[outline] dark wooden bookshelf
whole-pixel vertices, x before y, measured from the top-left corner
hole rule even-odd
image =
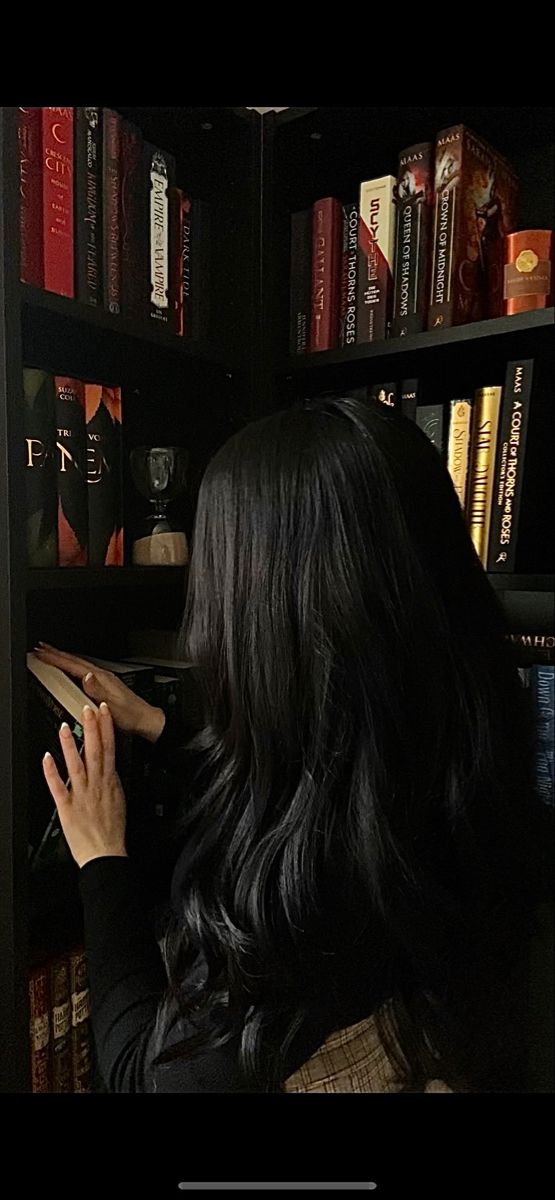
[[[0,629],[0,690],[3,720],[0,732],[0,1025],[4,1047],[0,1056],[0,1091],[23,1092],[29,1090],[27,969],[78,931],[81,916],[72,864],[40,875],[28,871],[27,821],[29,804],[26,652],[40,639],[103,658],[124,658],[132,634],[141,629],[177,630],[183,609],[187,570],[172,567],[35,570],[27,568],[24,531],[25,495],[19,452],[22,441],[21,379],[24,364],[123,387],[125,451],[136,445],[186,445],[190,452],[188,491],[178,515],[190,537],[198,485],[207,462],[225,439],[245,422],[308,394],[391,378],[427,377],[446,400],[468,388],[501,379],[510,356],[534,357],[547,442],[553,411],[553,309],[365,346],[291,358],[288,353],[289,215],[327,194],[351,201],[361,179],[395,172],[399,150],[461,120],[480,132],[516,163],[521,179],[520,227],[552,227],[552,116],[550,108],[460,106],[436,108],[301,108],[264,116],[231,107],[119,108],[150,140],[176,156],[177,182],[206,202],[214,215],[210,291],[211,320],[200,344],[19,282],[17,109],[0,108]],[[534,542],[516,563],[522,574],[489,577],[506,611],[512,632],[552,632],[553,570]],[[128,562],[135,523],[145,511],[127,476],[124,486]]]
[[[478,322],[447,329],[434,330],[410,336],[326,351],[289,356],[281,367],[282,373],[305,372],[314,372],[325,368],[384,359],[397,359],[401,356],[416,356],[434,350],[464,345],[465,351],[472,352],[472,343],[485,339],[504,338],[509,342],[517,335],[553,327],[555,320],[555,309],[551,308]]]

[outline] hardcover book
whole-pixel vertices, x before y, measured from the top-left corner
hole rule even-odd
[[[433,202],[434,149],[432,143],[420,143],[407,148],[400,155],[395,193],[396,213],[396,231],[393,312],[391,335],[395,337],[418,333],[426,328],[429,293],[430,235],[432,226]]]
[[[170,251],[170,234],[169,189],[174,186],[175,164],[173,157],[145,141],[144,146],[144,156],[147,178],[149,245],[149,316],[164,325],[170,324],[171,311],[170,304],[170,278],[171,274]]]
[[[300,354],[308,351],[310,339],[312,264],[311,260],[312,242],[312,211],[308,209],[291,214],[290,265],[290,332],[289,345],[291,354]]]
[[[416,421],[416,414],[418,402],[421,397],[421,392],[420,381],[417,379],[407,379],[402,381],[401,386],[401,412],[403,416],[412,421]]]
[[[355,202],[343,206],[342,276],[341,282],[340,341],[342,346],[356,345],[357,315],[357,278],[358,256],[358,221],[359,217],[358,206]]]
[[[392,275],[395,245],[395,215],[394,196],[395,180],[391,175],[363,182],[360,187],[358,253],[357,305],[357,343],[365,343],[384,339],[387,335],[391,313],[392,293]]]
[[[311,352],[333,349],[339,344],[339,314],[342,231],[342,210],[338,200],[331,196],[315,202],[312,211],[312,282],[310,348]]]
[[[86,453],[86,428],[84,383],[72,378],[55,376],[56,402],[58,523],[58,565],[62,567],[86,566],[88,559],[88,507]]]
[[[88,545],[88,564],[94,566],[123,566],[122,457],[122,414],[120,389],[94,384],[85,384],[86,435],[87,449]]]
[[[69,964],[67,958],[60,958],[51,963],[49,968],[50,980],[51,1046],[52,1090],[55,1093],[68,1093],[72,1091],[71,997],[70,992]]]
[[[194,197],[191,201],[190,218],[191,222],[190,261],[190,293],[188,305],[188,312],[190,335],[193,340],[209,340],[210,336],[211,237],[211,222],[209,205],[204,201]]]
[[[541,800],[552,808],[554,804],[554,748],[555,726],[554,722],[555,702],[555,665],[534,665],[531,669],[531,687],[533,699],[536,728],[535,763],[535,779],[537,792]]]
[[[170,299],[172,314],[172,326],[177,336],[184,336],[185,330],[184,281],[184,229],[183,218],[185,205],[189,206],[189,200],[181,189],[175,187],[170,189],[169,199],[170,207],[170,244],[171,264],[170,287]]]
[[[483,140],[461,124],[438,133],[435,148],[435,204],[432,255],[431,294],[427,328],[447,327],[502,314],[504,238],[514,227],[516,218],[517,180],[509,164]]]
[[[143,184],[143,149],[142,136],[138,128],[129,121],[121,120],[120,127],[120,274],[121,310],[124,315],[137,320],[146,320],[148,295],[147,268],[147,253],[144,238],[147,199]]]
[[[42,124],[42,112],[40,108],[18,108],[19,186],[20,264],[20,277],[23,282],[39,287],[43,286],[44,278],[43,251]]]
[[[55,440],[56,416],[56,396],[53,376],[45,371],[24,367],[23,374],[24,427],[24,448],[26,504],[27,561],[29,566],[42,568],[55,567],[57,563],[57,475]]]
[[[74,179],[74,123],[73,108],[42,108],[42,153],[43,269],[43,284],[46,289],[68,297],[74,297],[74,208],[73,201]]]
[[[33,1093],[49,1093],[51,1089],[50,1058],[50,1007],[47,966],[41,966],[33,969],[30,974],[29,983],[30,1031],[31,1073],[31,1085]]]
[[[499,434],[495,462],[491,521],[487,565],[489,572],[514,572],[523,481],[525,451],[532,392],[533,360],[528,359],[508,363],[501,407]]]
[[[85,953],[79,949],[72,952],[69,959],[71,1003],[71,1022],[73,1077],[73,1093],[88,1093],[92,1091],[93,1068],[92,1035],[90,1017],[90,1001]]]
[[[436,448],[440,454],[443,454],[444,440],[444,414],[442,405],[433,404],[418,406],[416,412],[416,423],[422,430]]]
[[[486,567],[491,517],[494,479],[495,458],[502,390],[500,386],[481,388],[475,394],[467,501],[467,516],[469,531],[481,564]]]
[[[103,251],[104,306],[110,313],[119,314],[121,307],[121,252],[120,229],[121,167],[121,119],[118,114],[108,109],[103,109]]]
[[[449,424],[447,458],[447,464],[459,502],[464,511],[466,503],[472,415],[472,405],[470,399],[451,400],[449,407]]]
[[[75,110],[75,252],[76,294],[78,299],[94,306],[102,304],[102,260],[103,256],[102,221],[102,110],[97,107],[82,107]]]

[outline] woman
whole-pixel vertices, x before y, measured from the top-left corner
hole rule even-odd
[[[115,1091],[428,1090],[521,1090],[519,969],[544,877],[536,836],[525,727],[516,674],[506,660],[502,620],[493,593],[475,555],[453,487],[437,452],[417,427],[377,405],[339,399],[305,404],[250,425],[225,444],[208,467],[199,495],[182,651],[196,666],[204,698],[204,726],[194,745],[201,767],[196,795],[183,812],[183,848],[172,883],[172,914],[161,953],[142,913],[125,846],[125,802],[115,770],[112,720],[156,740],[164,718],[89,664],[44,648],[43,658],[83,677],[91,697],[111,703],[84,713],[85,766],[66,728],[60,734],[72,789],[68,793],[48,755],[43,766],[72,853],[80,868],[95,1036],[102,1074]]]

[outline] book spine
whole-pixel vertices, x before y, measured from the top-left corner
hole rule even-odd
[[[169,191],[174,184],[175,167],[173,158],[157,148],[146,144],[145,148],[149,195],[148,208],[149,234],[149,317],[164,325],[170,324],[170,277],[171,273],[170,244]]]
[[[143,186],[142,163],[142,137],[140,131],[130,122],[122,120],[120,126],[120,162],[121,166],[120,189],[120,260],[121,310],[124,315],[137,320],[145,320],[147,311],[147,256],[144,238],[146,222],[146,194]]]
[[[339,299],[342,222],[342,211],[338,200],[331,196],[315,202],[312,212],[312,276],[310,348],[312,352],[336,348],[339,338]]]
[[[19,181],[20,267],[20,277],[23,282],[39,287],[44,285],[43,251],[42,130],[42,110],[38,108],[18,108]]]
[[[70,972],[72,1043],[73,1093],[89,1093],[92,1089],[92,1076],[93,1070],[92,1043],[90,1023],[90,1003],[85,953],[79,950],[72,953],[69,960]]]
[[[78,379],[55,376],[56,401],[58,528],[58,566],[86,566],[88,557],[88,509],[86,459],[86,430],[84,386]]]
[[[447,466],[455,490],[463,511],[465,510],[466,500],[469,462],[472,413],[472,406],[470,400],[451,400],[450,409],[447,454]]]
[[[401,413],[407,419],[415,422],[417,407],[420,395],[420,383],[418,379],[407,379],[402,381],[401,386]]]
[[[366,343],[384,339],[388,332],[391,313],[392,293],[392,274],[395,244],[395,213],[394,196],[395,180],[391,175],[362,183],[360,189],[358,248],[357,307],[357,343]]]
[[[210,282],[210,214],[207,204],[202,200],[192,199],[191,263],[190,267],[191,287],[189,305],[191,337],[195,340],[208,339],[210,315],[209,306]]]
[[[67,959],[63,958],[52,963],[50,970],[51,1030],[51,1047],[52,1091],[56,1093],[68,1093],[72,1091],[72,1054],[71,1031],[71,1007],[69,965]]]
[[[120,225],[121,163],[120,151],[121,123],[119,116],[110,110],[103,109],[103,270],[104,286],[104,306],[110,313],[119,314],[121,309],[121,248]]]
[[[31,970],[29,981],[31,1072],[31,1085],[33,1093],[47,1093],[51,1091],[50,1059],[50,1012],[48,971],[46,965]]]
[[[523,230],[509,235],[506,239],[506,262],[504,268],[503,310],[507,315],[553,306],[553,232],[549,230]]]
[[[57,492],[55,446],[55,393],[53,377],[46,372],[24,367],[23,376],[24,423],[24,456],[25,468],[27,556],[28,565],[32,567],[55,567],[57,563]]]
[[[525,661],[531,664],[536,663],[555,663],[555,635],[541,634],[527,634],[521,633],[508,635],[508,639],[518,650],[520,660],[523,656]]]
[[[120,389],[94,384],[85,384],[87,484],[88,512],[88,564],[94,566],[123,566],[122,470],[122,413]]]
[[[74,157],[73,108],[42,108],[42,162],[43,256],[44,288],[68,297],[74,297],[74,232],[73,223]]]
[[[422,430],[436,448],[440,454],[443,454],[444,444],[444,417],[442,405],[423,405],[417,407],[416,416],[416,423]]]
[[[555,696],[555,665],[533,665],[532,670],[532,690],[536,725],[535,734],[536,738],[535,755],[535,781],[537,794],[543,802],[553,808],[554,803],[554,745],[555,729],[554,718]]]
[[[304,353],[308,351],[310,336],[312,264],[311,260],[312,238],[312,211],[309,209],[291,214],[290,262],[290,351],[291,355]]]
[[[357,204],[353,203],[343,206],[343,228],[342,261],[340,330],[340,346],[356,345],[357,312],[358,222],[359,215]]]
[[[97,307],[102,303],[102,114],[98,107],[75,109],[75,278],[77,299]]]
[[[422,143],[410,147],[400,155],[395,195],[396,209],[396,232],[393,311],[391,336],[404,336],[420,332],[426,327],[429,294],[430,236],[432,226],[434,149],[432,143]]]
[[[479,229],[479,247],[485,264],[486,280],[486,298],[485,315],[489,318],[496,318],[504,314],[504,273],[508,243],[517,223],[518,179],[509,163],[501,155],[495,154],[495,161],[493,185],[483,198],[478,196],[476,200],[476,212]]]
[[[184,336],[184,299],[183,276],[183,226],[182,211],[185,198],[181,188],[171,188],[169,197],[170,215],[170,240],[171,262],[170,287],[170,302],[173,315],[173,326],[175,333],[179,336]]]
[[[522,494],[525,452],[531,402],[533,367],[533,359],[508,363],[501,409],[499,434],[495,464],[491,522],[487,564],[489,572],[514,572],[515,567],[520,507]]]
[[[492,505],[496,448],[502,388],[496,386],[479,389],[475,396],[467,501],[467,518],[470,535],[482,565],[486,567]]]
[[[434,210],[431,269],[431,290],[427,324],[428,328],[449,327],[454,324],[455,270],[461,215],[461,203],[464,128],[459,125],[441,132],[436,139],[434,169]]]

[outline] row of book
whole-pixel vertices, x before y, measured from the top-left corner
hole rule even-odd
[[[122,487],[122,412],[121,389],[62,376],[55,376],[43,370],[25,367],[23,375],[24,441],[27,559],[31,567],[122,566],[124,560]]]
[[[535,736],[534,759],[534,771],[536,791],[540,799],[552,808],[555,802],[554,789],[555,698],[555,664],[535,664],[519,668],[521,683],[528,693],[533,712]]]
[[[471,536],[482,565],[490,572],[514,573],[515,567],[523,486],[525,452],[532,395],[533,360],[525,359],[507,363],[504,387],[499,385],[477,389],[474,395],[451,400],[447,403],[425,403],[421,383],[416,379],[376,384],[348,391],[355,398],[377,400],[416,423],[421,427],[445,460],[461,505],[466,515]]]
[[[66,955],[56,957],[32,968],[29,978],[31,1083],[32,1093],[90,1093],[93,1089],[93,1049],[86,958],[82,948],[75,948]]]
[[[171,154],[143,140],[140,129],[109,108],[18,108],[20,203],[20,274],[23,281],[139,321],[151,319],[179,335],[194,339],[206,336],[208,316],[209,216],[205,203],[175,186],[175,161]]]
[[[439,132],[434,142],[414,144],[399,155],[397,178],[390,175],[361,182],[358,199],[345,204],[332,195],[316,201],[312,208],[291,215],[290,351],[293,355],[418,333],[428,328],[447,327],[501,315],[504,310],[506,237],[516,228],[517,178],[510,164],[482,138],[460,124]]]

